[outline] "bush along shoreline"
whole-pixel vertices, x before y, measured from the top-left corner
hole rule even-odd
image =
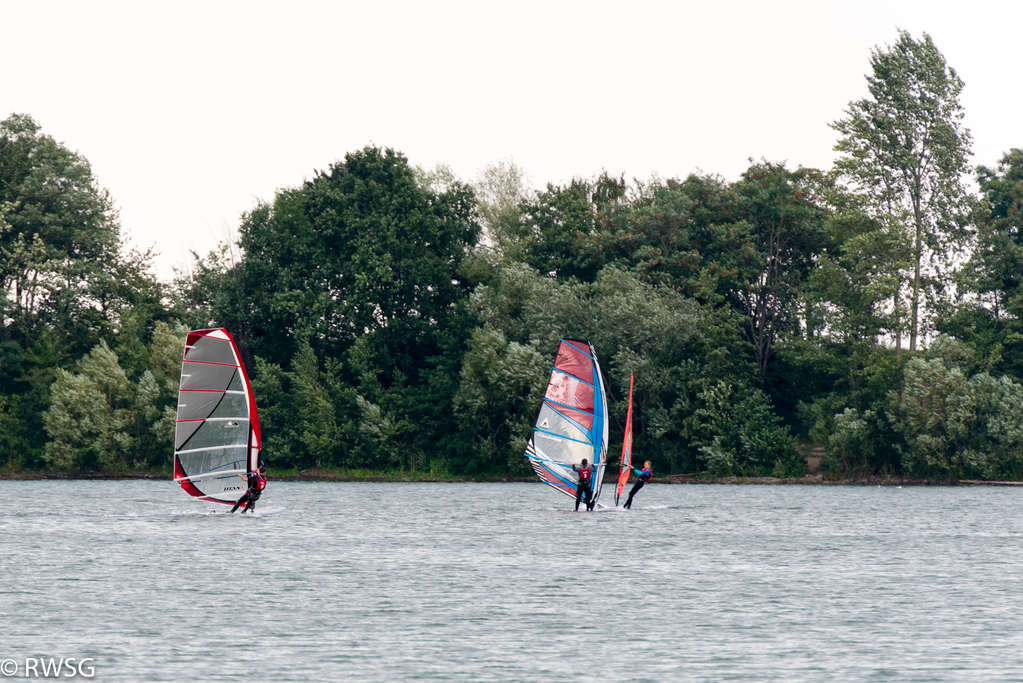
[[[846,477],[828,477],[819,473],[793,478],[763,477],[718,477],[705,473],[698,474],[672,475],[651,478],[651,483],[673,485],[773,485],[868,486],[1023,486],[1023,482],[1013,481],[961,480],[902,477],[897,475]],[[472,478],[419,472],[356,470],[335,470],[316,468],[300,471],[292,470],[276,471],[271,468],[268,472],[270,482],[354,482],[381,483],[532,483],[543,485],[535,476],[483,476]],[[149,480],[173,482],[173,476],[167,471],[71,471],[50,470],[40,471],[0,472],[0,481],[76,480],[81,481],[124,480]],[[605,472],[604,487],[613,486],[616,478]]]

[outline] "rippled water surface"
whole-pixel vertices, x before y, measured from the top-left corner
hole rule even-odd
[[[258,518],[206,514],[169,481],[0,481],[0,658],[94,657],[97,681],[885,681],[1023,681],[1023,490],[1012,488],[943,488],[650,485],[638,494],[633,510],[573,514],[570,500],[539,484],[271,483],[260,504],[286,506],[282,514]]]

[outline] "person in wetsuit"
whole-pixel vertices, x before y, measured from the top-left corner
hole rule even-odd
[[[231,514],[235,512],[239,506],[246,504],[241,513],[243,514],[247,511],[252,512],[258,499],[265,488],[267,481],[265,465],[261,464],[257,470],[248,473],[247,477],[240,474],[236,475],[247,481],[247,490],[236,503],[232,509]]]
[[[631,490],[624,507],[624,508],[630,509],[634,496],[644,485],[650,481],[652,474],[651,461],[645,461],[643,470],[637,470],[633,467],[633,471],[639,478]]]
[[[572,467],[579,475],[579,479],[576,498],[575,511],[578,511],[579,505],[584,493],[585,493],[586,507],[587,511],[592,510],[594,504],[592,500],[592,484],[596,469],[593,465],[588,465],[588,460],[583,458],[581,465],[573,465]]]

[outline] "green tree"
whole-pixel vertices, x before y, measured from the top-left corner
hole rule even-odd
[[[255,371],[251,379],[258,406],[263,442],[262,457],[275,468],[305,467],[314,464],[301,461],[301,455],[292,452],[296,445],[295,428],[296,417],[292,408],[286,385],[287,381],[286,375],[279,365],[268,362],[256,355],[254,365]]]
[[[0,123],[0,205],[6,215],[0,223],[0,279],[4,300],[5,319],[0,333],[7,339],[23,340],[32,335],[39,325],[49,323],[61,334],[65,342],[81,344],[84,340],[74,332],[77,328],[95,329],[99,316],[96,304],[102,289],[104,268],[118,260],[119,230],[116,211],[108,192],[99,188],[88,161],[41,132],[39,125],[28,115],[13,115]]]
[[[340,449],[341,436],[334,404],[322,378],[318,360],[308,342],[304,342],[300,347],[296,358],[292,360],[290,377],[292,386],[293,406],[297,419],[296,436],[311,460],[319,465],[329,464]]]
[[[130,382],[121,368],[116,355],[102,342],[77,364],[78,372],[72,373],[62,369],[57,369],[57,379],[51,388],[51,403],[43,418],[50,440],[46,445],[43,458],[51,466],[63,470],[124,467],[133,442],[125,428],[130,423],[129,398]]]
[[[1012,300],[1018,298],[1023,287],[1023,205],[1023,149],[1012,149],[1004,154],[995,168],[977,167],[977,178],[984,200],[976,248],[971,261],[976,278],[976,291],[983,296],[990,297],[987,301],[995,317],[1000,318],[1008,305],[1019,306],[1023,304]]]
[[[278,192],[272,203],[263,203],[243,216],[238,253],[229,244],[197,263],[191,275],[178,282],[191,319],[206,325],[227,325],[258,359],[254,384],[274,397],[266,405],[268,446],[280,460],[295,466],[328,465],[352,467],[407,466],[414,469],[457,451],[460,438],[450,410],[462,354],[470,331],[460,307],[471,286],[462,266],[475,247],[480,231],[473,192],[444,168],[431,172],[411,168],[404,156],[394,150],[369,147],[352,153],[304,185]],[[364,416],[358,398],[379,410],[380,418],[394,427],[385,448],[360,427]]]
[[[520,203],[520,215],[517,225],[509,226],[499,243],[506,259],[524,263],[544,274],[562,279],[573,277],[589,281],[594,279],[598,265],[583,246],[598,229],[598,213],[624,197],[626,189],[624,180],[611,177],[604,173],[592,180],[574,179],[566,186],[548,184],[546,189]]]
[[[976,418],[971,426],[971,445],[974,455],[968,459],[979,462],[984,476],[990,479],[1009,479],[1018,481],[1023,478],[1023,424],[1018,417],[1023,413],[1023,386],[1004,375],[996,378],[984,372],[970,378],[970,388],[974,401]]]
[[[511,160],[490,164],[483,169],[472,183],[477,199],[483,231],[483,240],[488,246],[502,250],[507,250],[509,240],[514,240],[522,213],[522,204],[528,200],[527,193],[528,178],[525,171]]]
[[[139,453],[137,459],[152,466],[161,467],[169,463],[169,455],[172,451],[177,414],[177,393],[180,380],[181,365],[188,328],[180,323],[169,324],[163,321],[156,321],[147,353],[148,364],[138,384],[134,424]]]
[[[905,368],[905,383],[902,394],[892,394],[892,411],[896,428],[904,434],[907,444],[903,459],[904,464],[909,471],[918,475],[960,478],[976,464],[968,448],[969,430],[975,416],[975,409],[966,375],[957,366],[948,367],[940,357],[929,361],[919,358],[912,358]]]
[[[833,474],[847,474],[872,473],[875,453],[872,424],[876,414],[869,409],[861,413],[855,408],[847,408],[842,412],[834,415],[834,423],[827,440],[827,456],[825,460],[826,469]]]
[[[228,243],[221,243],[204,257],[192,251],[193,260],[188,269],[178,274],[174,281],[173,290],[183,309],[183,316],[189,328],[196,329],[223,327],[231,330],[236,339],[247,340],[252,316],[251,296],[263,294],[246,288],[245,272],[237,245]],[[267,207],[261,205],[252,212],[243,216],[243,220],[267,214]]]
[[[0,456],[4,457],[3,467],[12,470],[20,470],[24,464],[23,454],[19,454],[17,435],[18,422],[11,413],[9,404],[10,400],[7,396],[0,395]]]
[[[818,258],[801,292],[805,308],[805,334],[803,340],[790,336],[788,343],[780,348],[771,377],[770,392],[782,415],[793,408],[800,415],[808,437],[820,446],[827,446],[835,428],[848,430],[837,422],[846,409],[855,411],[857,421],[884,419],[884,405],[892,382],[879,377],[881,369],[889,367],[890,380],[901,382],[901,366],[890,368],[898,357],[879,342],[888,335],[894,335],[899,319],[888,307],[900,285],[898,261],[907,262],[902,240],[895,239],[863,207],[863,198],[838,186],[827,189],[825,201],[830,210],[824,228],[832,244]],[[832,473],[874,473],[886,468],[892,472],[899,458],[888,448],[871,449],[869,456],[862,459],[850,450],[830,463]]]
[[[699,458],[710,473],[716,476],[761,476],[796,477],[805,474],[805,465],[796,451],[792,440],[764,393],[741,384],[734,384],[718,381],[701,391],[694,402],[694,410],[684,419],[684,433],[687,439],[700,454]]]
[[[527,469],[522,457],[535,415],[539,409],[549,372],[550,360],[544,359],[535,346],[514,341],[509,342],[501,331],[487,325],[473,331],[462,365],[459,389],[454,400],[454,407],[466,426],[470,426],[477,443],[477,457],[472,460],[472,473],[495,471],[523,472]]]
[[[242,279],[250,314],[253,352],[277,362],[291,360],[299,338],[309,338],[317,351],[338,355],[365,333],[402,324],[432,326],[446,317],[454,303],[465,294],[465,283],[458,274],[458,265],[478,238],[479,228],[473,217],[473,194],[469,187],[456,182],[447,192],[437,194],[421,186],[406,159],[397,152],[370,147],[350,154],[301,188],[280,192],[272,205],[262,205],[243,218],[240,245],[245,254]]]
[[[122,328],[119,312],[129,310],[120,304],[131,278],[144,276],[142,263],[131,256],[120,256],[118,216],[109,194],[98,186],[87,159],[44,134],[37,123],[28,115],[13,115],[0,123],[0,395],[6,396],[1,439],[24,467],[43,466],[42,454],[47,432],[41,419],[49,404],[50,386],[57,375],[56,368],[74,363],[103,339],[112,344]],[[150,310],[153,320],[164,318],[162,292],[154,297],[161,311]]]
[[[758,258],[751,266],[740,271],[740,284],[731,294],[735,307],[746,316],[748,337],[753,349],[754,360],[763,380],[779,336],[786,332],[800,336],[801,323],[805,324],[805,311],[799,309],[805,300],[803,292],[818,257],[831,242],[825,228],[826,211],[815,201],[814,192],[822,180],[818,172],[806,168],[791,173],[782,165],[766,163],[752,165],[736,185],[740,217],[749,227],[746,239],[751,244]]]
[[[602,204],[599,215],[600,229],[586,240],[585,251],[594,264],[628,269],[647,282],[666,285],[713,306],[731,305],[746,318],[745,331],[753,358],[763,377],[780,333],[800,330],[805,285],[817,258],[830,242],[823,225],[828,213],[817,197],[826,180],[820,173],[807,168],[789,172],[782,164],[754,163],[739,181],[730,185],[713,176],[691,176],[684,181],[670,180],[639,187],[631,201]]]
[[[341,380],[339,363],[331,359],[319,359],[308,342],[302,342],[287,371],[256,356],[253,389],[257,397],[264,441],[264,458],[276,468],[340,467],[365,467],[375,465],[367,460],[363,440],[359,434],[360,416],[356,392],[351,385]]]
[[[925,297],[941,298],[946,281],[940,276],[953,267],[958,248],[962,246],[972,203],[961,179],[969,169],[971,135],[962,125],[963,111],[958,99],[964,85],[926,33],[919,42],[902,30],[897,43],[888,49],[874,48],[871,57],[872,74],[867,76],[870,97],[851,102],[846,117],[830,124],[841,136],[834,149],[842,154],[835,166],[856,189],[867,195],[871,213],[892,237],[904,240],[910,253],[909,268],[903,271],[904,285],[891,305],[897,312],[908,308],[909,348],[914,350],[924,329],[923,310]],[[899,345],[903,327],[901,323],[896,331]]]
[[[496,463],[515,462],[539,406],[549,372],[550,360],[561,337],[589,339],[597,350],[611,395],[611,442],[621,439],[630,374],[635,374],[634,411],[635,451],[652,460],[659,469],[676,472],[697,470],[709,464],[703,448],[716,446],[731,461],[729,472],[749,474],[799,474],[801,465],[791,440],[763,392],[752,388],[736,375],[751,374],[752,364],[736,358],[741,329],[732,310],[708,312],[670,287],[646,283],[635,273],[613,267],[603,267],[594,283],[554,280],[518,262],[501,266],[492,282],[475,290],[469,303],[483,327],[476,331],[464,360],[458,410],[467,418],[461,423],[486,445],[481,450]]]
[[[746,237],[748,225],[739,221],[734,192],[724,180],[716,176],[701,176],[693,174],[682,181],[671,179],[641,184],[630,190],[628,200],[604,204],[598,216],[600,228],[583,243],[584,254],[602,268],[610,265],[634,272],[645,282],[669,286],[689,297],[720,304],[728,292],[738,287],[738,272],[758,259]]]
[[[981,355],[988,370],[1008,373],[1017,378],[1023,377],[1023,305],[1023,150],[1013,149],[1004,155],[995,168],[979,167],[976,173],[983,199],[978,213],[976,246],[958,284],[965,290],[973,293],[974,297],[966,298],[953,317],[943,322],[940,329],[973,345]]]

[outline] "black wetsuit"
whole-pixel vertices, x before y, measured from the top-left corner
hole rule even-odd
[[[592,497],[592,481],[596,471],[594,465],[588,465],[584,468],[573,464],[573,470],[577,472],[589,471],[589,477],[580,476],[577,488],[575,510],[578,511],[579,505],[582,499],[584,492],[587,511],[592,510],[593,506]]]
[[[639,479],[631,490],[624,508],[630,508],[635,494],[648,482],[652,476],[652,472],[650,468],[645,468],[641,471],[633,469],[633,470],[639,477]]]
[[[259,486],[260,477],[258,472],[249,472],[247,478],[247,490],[235,504],[231,511],[233,514],[244,502],[245,506],[242,513],[243,515],[246,510],[252,511],[261,493]]]

